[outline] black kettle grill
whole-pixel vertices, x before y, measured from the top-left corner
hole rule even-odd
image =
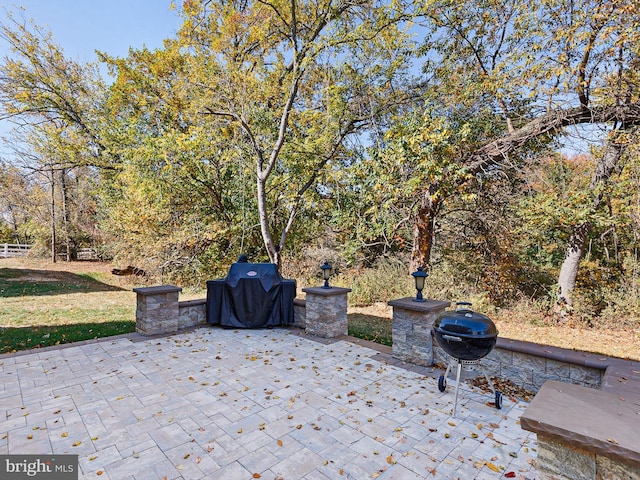
[[[497,339],[498,332],[494,324],[489,318],[470,309],[471,303],[465,302],[457,302],[455,311],[445,311],[438,316],[434,323],[433,334],[438,344],[451,358],[444,375],[440,376],[438,380],[438,388],[442,393],[446,390],[447,378],[453,366],[456,365],[456,379],[455,398],[453,410],[453,417],[456,412],[461,371],[463,367],[469,371],[474,370],[476,366],[479,366],[495,397],[495,405],[497,409],[502,409],[502,394],[494,388],[490,379],[480,364],[480,360],[489,354],[495,346]]]

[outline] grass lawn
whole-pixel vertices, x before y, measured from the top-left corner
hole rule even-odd
[[[95,262],[63,262],[53,265],[43,261],[27,259],[0,259],[0,353],[47,346],[126,333],[135,331],[135,294],[131,290],[132,286],[119,284],[122,280],[113,278],[108,265]]]

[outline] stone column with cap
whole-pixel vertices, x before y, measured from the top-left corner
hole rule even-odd
[[[326,288],[320,287],[303,288],[302,290],[306,295],[305,331],[309,334],[325,338],[334,338],[344,336],[348,334],[347,321],[347,294],[352,290],[347,288],[335,287]]]
[[[395,358],[422,366],[429,366],[433,364],[433,342],[431,331],[436,317],[449,306],[451,302],[426,299],[420,303],[411,297],[394,300],[387,302],[393,307],[392,326],[392,354]]]
[[[183,289],[179,287],[170,285],[163,285],[159,286],[136,288],[132,290],[137,293],[136,326],[136,331],[142,335],[148,336],[153,335],[174,332],[178,330],[179,322],[179,294]]]

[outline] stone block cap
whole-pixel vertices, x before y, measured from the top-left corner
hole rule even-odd
[[[302,291],[306,293],[310,293],[314,295],[323,296],[333,296],[345,294],[351,292],[352,290],[348,288],[336,287],[327,288],[319,287],[311,287],[309,288],[303,288]]]
[[[640,468],[639,416],[640,408],[637,398],[627,398],[614,394],[571,384],[549,380],[543,385],[530,404],[521,418],[521,428],[541,435],[545,435],[570,446],[578,447],[595,454],[616,458]]]
[[[143,296],[170,293],[179,292],[183,291],[181,287],[170,285],[159,285],[161,286],[144,287],[134,288],[133,291]]]
[[[389,306],[426,313],[433,312],[438,312],[447,308],[451,302],[447,301],[440,301],[431,299],[427,299],[423,302],[414,301],[414,297],[407,297],[399,299],[388,301]]]

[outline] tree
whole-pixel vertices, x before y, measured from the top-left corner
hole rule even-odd
[[[4,242],[11,243],[26,244],[32,240],[24,233],[24,228],[29,218],[29,213],[28,198],[25,193],[29,191],[29,186],[27,181],[17,168],[10,165],[0,163],[0,191],[3,193],[0,196],[0,220],[5,227],[3,234]]]
[[[44,123],[54,124],[56,129],[65,129],[69,139],[81,139],[86,146],[88,155],[71,159],[86,165],[109,166],[102,162],[101,154],[105,147],[101,142],[99,128],[102,124],[99,115],[104,92],[104,85],[94,64],[84,65],[66,58],[61,49],[53,40],[50,32],[8,12],[6,23],[0,25],[0,39],[7,43],[13,55],[2,59],[0,66],[0,119],[9,121],[18,127],[27,128]]]
[[[259,224],[264,245],[270,261],[278,263],[296,218],[302,212],[313,215],[313,195],[317,201],[326,189],[317,179],[350,160],[348,139],[361,134],[407,97],[405,91],[397,86],[399,75],[406,70],[408,38],[400,31],[401,22],[406,19],[404,10],[395,10],[395,4],[387,5],[372,2],[330,1],[258,1],[252,2],[236,2],[187,1],[184,5],[185,22],[180,32],[180,39],[189,55],[189,88],[200,111],[210,117],[210,128],[241,142],[240,151],[252,162]]]
[[[431,57],[424,70],[433,80],[428,92],[443,105],[463,105],[484,112],[493,112],[502,119],[502,128],[486,131],[486,137],[473,148],[463,148],[455,153],[455,161],[447,163],[423,190],[415,221],[413,265],[429,264],[435,221],[447,192],[443,185],[462,186],[471,178],[501,169],[504,164],[519,164],[552,140],[559,142],[569,126],[589,124],[608,125],[612,128],[633,129],[640,121],[637,74],[639,22],[640,16],[637,4],[599,0],[589,0],[577,10],[569,0],[547,0],[533,4],[519,0],[465,3],[453,8],[448,3],[435,0],[426,3],[423,11],[428,34],[425,46]],[[617,164],[623,149],[613,133],[609,153],[601,157],[594,180],[596,187],[606,182],[614,170],[605,166]],[[579,239],[568,247],[577,254],[566,258],[580,257],[582,253]],[[578,224],[575,232],[584,239]],[[571,289],[571,279],[564,282]],[[566,299],[570,292],[562,291]]]
[[[22,16],[8,13],[6,23],[0,25],[0,38],[8,44],[12,53],[0,61],[0,119],[13,124],[10,142],[13,152],[13,162],[32,172],[38,172],[46,177],[50,188],[50,240],[52,261],[55,261],[57,242],[56,215],[58,210],[56,189],[60,189],[60,198],[62,229],[67,260],[74,256],[75,244],[80,232],[71,233],[73,228],[70,222],[72,211],[68,201],[70,193],[69,181],[78,175],[72,170],[90,166],[113,168],[114,163],[106,159],[115,158],[106,154],[101,132],[104,122],[100,115],[104,92],[104,86],[95,67],[91,65],[84,65],[66,58],[48,31],[26,21]]]

